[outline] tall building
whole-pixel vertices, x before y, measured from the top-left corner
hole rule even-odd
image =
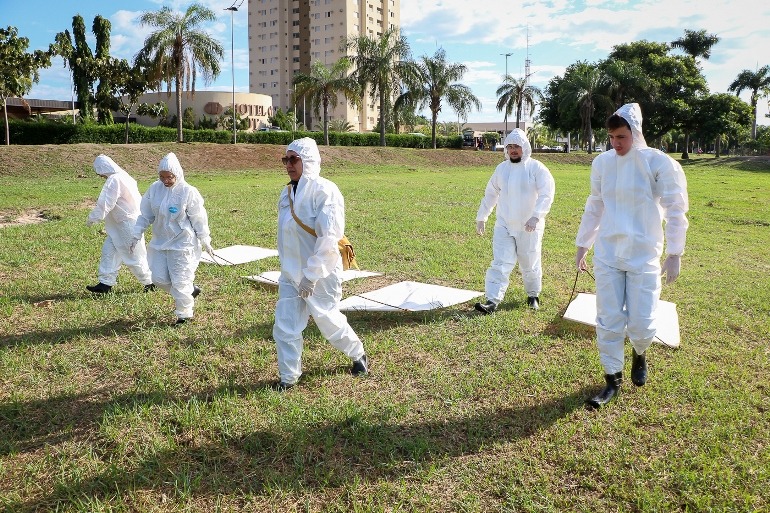
[[[274,107],[295,110],[309,129],[321,124],[322,110],[317,117],[308,100],[300,100],[298,105],[292,105],[293,78],[296,73],[309,73],[312,60],[331,65],[346,54],[339,48],[345,37],[355,37],[362,35],[377,38],[386,30],[400,25],[400,0],[249,0],[248,14],[249,36],[249,92],[272,96]],[[358,131],[371,131],[377,123],[379,106],[367,97],[362,111],[350,106],[343,96],[339,99],[337,108],[328,114],[330,119],[345,119]]]

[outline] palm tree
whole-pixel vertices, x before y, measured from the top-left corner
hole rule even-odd
[[[354,54],[348,57],[355,68],[354,75],[363,92],[369,85],[369,95],[372,99],[378,101],[379,113],[380,145],[385,146],[385,134],[387,107],[392,104],[392,99],[399,94],[402,80],[409,75],[411,66],[406,62],[410,54],[409,46],[405,37],[401,36],[397,28],[392,28],[381,34],[377,39],[363,35],[343,40],[343,47]]]
[[[719,37],[713,34],[707,34],[706,30],[693,31],[685,29],[685,35],[677,39],[671,43],[672,48],[676,48],[680,49],[693,58],[697,62],[698,56],[708,60],[711,54],[711,49],[715,44],[719,42]]]
[[[728,88],[728,91],[735,92],[737,97],[745,89],[751,90],[750,104],[753,110],[752,140],[756,140],[757,130],[757,109],[758,99],[770,96],[770,66],[766,65],[753,72],[750,70],[743,70]]]
[[[499,86],[496,92],[498,99],[496,107],[498,111],[505,111],[506,119],[516,108],[516,127],[519,127],[524,107],[528,108],[530,117],[534,112],[536,105],[542,97],[542,94],[537,87],[529,85],[526,77],[519,79],[515,79],[510,75],[505,75],[503,84]]]
[[[328,131],[329,127],[328,113],[330,105],[333,109],[338,103],[338,93],[344,94],[347,100],[355,104],[359,103],[360,95],[357,81],[346,74],[351,65],[350,61],[347,57],[343,57],[328,67],[320,61],[313,61],[309,74],[299,73],[294,77],[295,94],[298,98],[309,97],[318,117],[320,108],[324,109],[322,119],[325,145],[329,145]]]
[[[137,55],[137,59],[148,60],[152,62],[156,73],[160,79],[168,84],[168,92],[170,96],[172,81],[176,89],[177,123],[177,142],[183,142],[182,121],[182,89],[184,85],[190,93],[194,95],[196,77],[199,72],[203,75],[204,81],[207,85],[220,74],[220,62],[224,54],[223,48],[217,40],[197,28],[201,23],[216,20],[215,12],[200,4],[195,3],[188,7],[184,14],[175,12],[166,6],[156,12],[144,12],[140,18],[140,24],[158,28],[145,39],[143,47]]]
[[[467,86],[455,82],[461,80],[468,68],[463,64],[447,62],[444,49],[440,48],[432,57],[422,56],[418,62],[412,64],[411,73],[405,78],[408,90],[404,95],[410,98],[420,109],[427,107],[431,110],[432,146],[436,149],[436,127],[438,115],[442,107],[442,100],[446,100],[449,105],[460,114],[467,114],[472,108],[481,109],[481,102],[471,91]]]
[[[329,121],[329,130],[333,132],[340,132],[344,133],[353,131],[354,127],[347,119],[340,118]]]
[[[607,93],[616,108],[620,107],[628,102],[629,98],[633,98],[637,101],[644,97],[648,97],[649,85],[650,79],[639,65],[633,62],[618,60],[612,60],[605,63],[602,68],[606,79]]]
[[[597,107],[611,106],[611,101],[603,93],[606,89],[607,79],[598,67],[589,64],[585,62],[578,62],[570,72],[566,74],[560,88],[560,98],[559,111],[577,108],[582,124],[582,130],[585,135],[585,140],[590,154],[593,150],[593,134],[591,122]]]

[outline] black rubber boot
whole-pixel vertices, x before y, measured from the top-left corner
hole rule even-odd
[[[646,383],[647,377],[647,366],[645,354],[637,354],[634,348],[633,352],[631,372],[631,380],[634,385],[638,386],[642,386]]]
[[[497,304],[490,300],[488,300],[484,303],[476,303],[474,306],[475,309],[485,314],[490,314],[495,312],[497,308]]]
[[[368,374],[368,359],[365,353],[361,358],[353,362],[351,369],[351,373],[355,376],[362,376]]]
[[[539,310],[539,297],[528,297],[527,299],[527,303],[528,307],[535,311]]]
[[[202,289],[195,285],[194,284],[194,289],[191,295],[192,295],[193,298],[197,298],[197,296],[201,293]]]
[[[590,409],[597,409],[605,405],[615,397],[619,391],[622,381],[622,372],[618,372],[614,374],[605,374],[606,385],[605,389],[596,396],[586,401],[586,407]]]
[[[100,282],[96,285],[92,286],[90,285],[86,286],[87,290],[93,293],[101,294],[105,294],[110,292],[112,287]]]

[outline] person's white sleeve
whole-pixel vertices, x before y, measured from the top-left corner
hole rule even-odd
[[[666,155],[666,159],[673,165],[658,173],[658,181],[662,188],[660,203],[663,210],[663,217],[665,221],[665,227],[666,253],[670,255],[683,255],[685,250],[686,234],[689,224],[686,216],[689,206],[686,177],[680,164]]]
[[[187,214],[196,235],[200,243],[204,248],[210,246],[211,242],[210,229],[209,229],[207,212],[204,206],[204,202],[203,198],[197,190],[192,190],[187,205]]]
[[[548,168],[543,163],[539,163],[538,167],[536,171],[536,186],[538,195],[532,215],[540,220],[544,219],[549,212],[555,196],[555,182]]]
[[[104,220],[109,212],[116,206],[120,193],[120,184],[119,180],[112,176],[108,176],[97,200],[96,206],[93,208],[88,217],[88,221],[92,224]]]
[[[604,211],[604,205],[601,193],[601,174],[594,162],[592,166],[590,182],[591,182],[591,191],[586,203],[576,238],[576,246],[590,249],[593,245],[597,237],[602,215]]]
[[[136,222],[133,235],[135,239],[139,239],[150,225],[154,222],[155,218],[151,205],[152,199],[152,185],[142,198],[140,204],[140,214]]]
[[[308,258],[306,267],[303,271],[304,276],[309,280],[314,282],[327,276],[332,273],[341,259],[338,242],[344,234],[345,217],[344,208],[344,201],[341,194],[333,192],[319,199],[322,203],[316,218],[314,228],[317,235],[313,254]]]
[[[486,222],[496,206],[499,199],[500,191],[500,187],[498,183],[498,176],[497,169],[488,182],[486,187],[484,196],[482,200],[476,216],[476,221],[482,221]]]

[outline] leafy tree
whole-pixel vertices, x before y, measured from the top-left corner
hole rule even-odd
[[[722,137],[727,136],[737,137],[741,130],[750,126],[752,117],[752,111],[748,104],[733,95],[722,93],[707,96],[700,101],[697,111],[698,129],[700,135],[706,139],[715,139],[715,156],[720,157]]]
[[[438,115],[442,108],[442,100],[446,100],[457,112],[466,112],[474,107],[480,109],[482,104],[472,93],[468,87],[456,82],[461,80],[468,68],[463,64],[447,62],[444,48],[439,48],[432,57],[424,56],[410,66],[410,70],[405,81],[408,91],[401,95],[407,97],[420,108],[428,107],[431,113],[432,141],[433,148],[436,149],[436,127]]]
[[[380,145],[385,147],[385,131],[389,121],[385,118],[389,112],[388,106],[392,105],[393,98],[399,94],[402,81],[410,74],[412,67],[407,61],[411,52],[406,38],[400,34],[398,28],[393,28],[385,31],[377,39],[364,35],[360,35],[354,38],[346,38],[343,42],[343,49],[353,52],[349,60],[355,68],[353,75],[360,87],[361,91],[365,91],[368,85],[369,96],[373,100],[377,100],[379,108],[379,119]]]
[[[770,66],[766,65],[753,72],[750,70],[743,70],[731,84],[728,88],[729,91],[735,92],[737,97],[745,89],[751,91],[750,104],[753,110],[752,139],[757,139],[757,109],[758,99],[770,96]]]
[[[96,62],[96,71],[99,82],[96,90],[95,99],[95,103],[97,110],[97,119],[100,124],[113,124],[113,120],[112,111],[115,106],[114,98],[109,74],[103,74],[99,73],[100,63],[105,63],[108,67],[110,64],[110,36],[111,24],[109,20],[98,15],[94,18],[92,30],[96,38],[95,56]]]
[[[72,18],[72,35],[66,30],[57,34],[55,38],[56,53],[64,58],[72,74],[74,87],[79,106],[80,120],[85,123],[93,119],[93,94],[92,89],[96,79],[94,67],[95,61],[91,50],[87,43],[84,19],[78,14]]]
[[[711,55],[711,48],[719,42],[719,37],[713,34],[708,34],[706,30],[700,30],[696,31],[685,29],[685,35],[675,40],[671,43],[671,47],[680,49],[697,61],[698,56],[708,60]]]
[[[188,129],[195,129],[197,119],[193,108],[189,106],[184,109],[182,117],[182,124],[183,128]],[[230,113],[232,119],[232,108]]]
[[[531,117],[534,112],[535,108],[542,96],[540,91],[537,87],[529,85],[526,78],[515,79],[510,75],[505,75],[503,84],[499,86],[496,92],[498,99],[496,106],[498,111],[504,111],[506,119],[512,113],[515,107],[516,113],[516,126],[519,127],[524,108],[527,108]]]
[[[570,73],[566,73],[559,91],[560,105],[560,111],[566,109],[577,109],[581,120],[581,130],[585,137],[584,141],[588,146],[588,152],[592,153],[594,142],[592,120],[597,109],[606,112],[612,104],[610,100],[606,95],[607,85],[607,79],[598,66],[582,62],[573,68]]]
[[[125,115],[125,143],[129,144],[129,123],[131,114],[138,105],[140,97],[158,84],[153,78],[147,64],[138,60],[131,67],[126,59],[109,59],[100,63],[99,75],[103,81],[110,85],[110,108],[118,111]]]
[[[284,111],[279,107],[274,110],[274,115],[268,118],[268,123],[272,126],[278,126],[280,129],[290,131],[303,126],[296,116],[296,112],[292,109],[288,109]]]
[[[609,60],[603,62],[600,67],[606,78],[607,95],[613,102],[613,104],[616,109],[629,102],[629,98],[633,98],[638,102],[648,97],[647,92],[649,85],[649,78],[640,66],[635,62],[628,62],[620,60]]]
[[[354,130],[354,126],[346,119],[338,118],[340,119],[334,119],[330,121],[329,126],[329,130],[333,132],[351,132]]]
[[[19,37],[16,27],[9,26],[5,29],[0,28],[0,99],[3,109],[5,125],[5,144],[10,145],[9,134],[9,128],[7,112],[7,98],[21,98],[23,103],[29,108],[23,98],[31,89],[33,84],[39,82],[39,69],[48,67],[51,63],[51,53],[52,49],[48,52],[37,50],[32,53],[26,53],[29,46],[29,39],[25,37]]]
[[[199,72],[207,85],[220,74],[220,62],[224,54],[223,48],[217,40],[198,28],[201,23],[216,20],[215,12],[195,2],[182,14],[176,13],[166,6],[155,12],[145,11],[140,18],[140,23],[157,29],[145,39],[143,47],[138,54],[138,58],[152,62],[158,77],[167,84],[170,96],[172,81],[176,90],[176,101],[177,113],[182,113],[182,91],[184,86],[188,93],[194,95],[196,78]],[[177,142],[183,142],[182,117],[177,116]]]
[[[309,97],[311,103],[317,116],[322,108],[323,112],[322,120],[325,144],[329,146],[328,127],[328,112],[330,105],[333,109],[338,104],[338,94],[342,94],[355,105],[360,99],[358,83],[351,77],[347,75],[347,71],[350,67],[350,61],[347,57],[343,57],[328,67],[320,61],[314,61],[311,65],[310,74],[299,73],[294,76],[295,94],[299,97]]]
[[[157,118],[164,119],[168,116],[168,108],[165,102],[158,102],[154,104],[142,103],[137,106],[137,115],[148,116],[157,119]]]
[[[226,131],[232,131],[233,125],[233,111],[232,106],[228,106],[220,116],[216,126]],[[235,117],[237,131],[244,131],[249,129],[249,119],[241,116],[240,113],[236,112]],[[187,108],[184,113],[187,114]],[[192,111],[192,108],[188,107]]]

